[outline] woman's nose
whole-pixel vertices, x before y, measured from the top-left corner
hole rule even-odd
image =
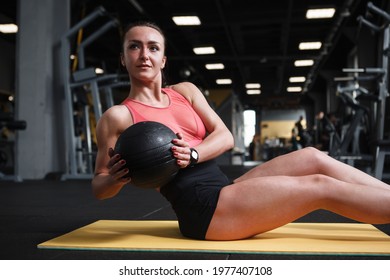
[[[142,48],[140,55],[140,58],[143,60],[148,60],[148,49],[146,48]]]

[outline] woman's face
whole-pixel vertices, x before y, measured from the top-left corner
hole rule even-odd
[[[161,71],[164,67],[166,61],[164,45],[164,38],[158,31],[153,28],[144,26],[137,26],[130,29],[125,36],[123,48],[123,53],[121,57],[122,66],[124,64],[132,79],[136,79],[144,81],[152,81],[156,79],[161,79]]]

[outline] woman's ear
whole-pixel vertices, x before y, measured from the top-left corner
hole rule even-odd
[[[166,66],[165,65],[167,58],[165,55],[162,60],[161,70],[162,69]]]
[[[123,53],[120,53],[120,62],[123,67],[125,67],[125,63]]]

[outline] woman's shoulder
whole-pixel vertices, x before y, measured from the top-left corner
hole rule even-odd
[[[106,123],[110,125],[111,126],[115,126],[119,127],[124,126],[128,126],[132,121],[131,115],[126,106],[119,104],[120,105],[115,105],[107,109],[103,114],[99,120],[99,123]]]
[[[187,100],[191,102],[192,101],[194,96],[200,91],[193,83],[189,82],[182,82],[172,85],[171,85],[167,88],[169,88],[180,94],[186,98]]]
[[[199,90],[198,89],[193,83],[189,82],[181,82],[176,84],[168,86],[168,88],[170,88],[180,93],[184,93],[189,91],[193,91],[195,89]]]
[[[118,104],[113,106],[112,106],[107,109],[104,113],[103,116],[105,116],[109,118],[112,118],[123,117],[123,114],[128,113],[126,106],[122,104]]]

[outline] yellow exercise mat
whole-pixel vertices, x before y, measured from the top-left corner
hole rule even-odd
[[[100,220],[93,223],[38,245],[38,248],[63,249],[106,250],[164,252],[204,252],[239,253],[304,254],[335,254],[358,255],[390,255],[390,237],[373,226],[365,224],[339,223],[291,223],[271,231],[261,234],[249,239],[233,241],[202,241],[185,238],[179,233],[177,221],[139,221],[117,220]]]

